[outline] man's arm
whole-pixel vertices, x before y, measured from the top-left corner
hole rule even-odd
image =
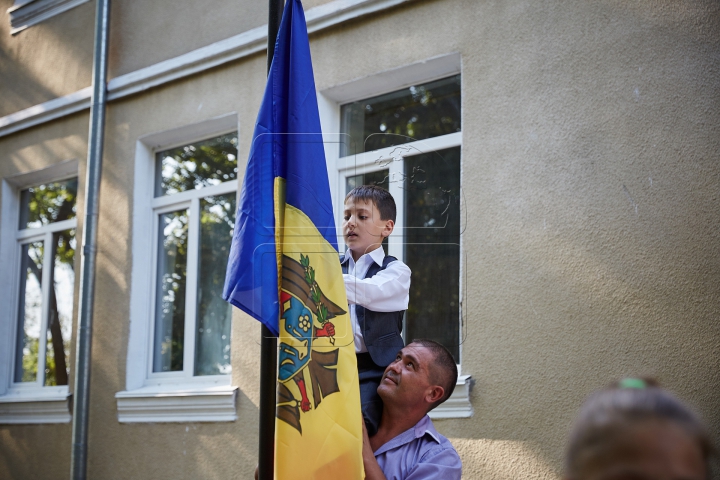
[[[357,304],[377,312],[392,312],[406,310],[409,302],[409,295],[411,271],[406,265],[398,261],[389,263],[386,269],[379,272],[371,278],[361,279],[348,274],[343,275],[349,305]]]
[[[363,464],[365,472],[365,480],[387,480],[376,459],[375,458],[374,453],[370,444],[369,437],[364,422],[362,422],[363,434],[363,451],[362,449]]]

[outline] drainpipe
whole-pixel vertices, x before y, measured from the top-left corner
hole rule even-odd
[[[93,90],[90,117],[88,157],[86,168],[85,210],[81,256],[80,301],[76,334],[76,348],[73,405],[71,479],[76,480],[85,480],[87,475],[87,462],[91,351],[97,243],[97,232],[99,205],[99,197],[104,139],[105,115],[107,96],[107,74],[109,31],[110,0],[97,0],[93,70]]]

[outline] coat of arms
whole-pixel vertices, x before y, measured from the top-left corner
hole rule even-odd
[[[337,377],[338,349],[313,349],[313,342],[321,341],[334,345],[335,327],[329,320],[346,312],[326,297],[315,279],[315,273],[308,256],[301,254],[300,262],[286,255],[282,256],[282,285],[280,295],[281,310],[280,325],[280,346],[278,372],[278,390],[276,416],[296,429],[302,434],[301,413],[318,407],[324,397],[339,391]],[[299,399],[294,395],[288,385],[294,383],[299,391]],[[312,390],[312,403],[308,395],[308,382]]]

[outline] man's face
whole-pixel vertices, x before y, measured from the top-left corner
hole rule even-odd
[[[431,383],[430,367],[435,358],[431,349],[418,344],[411,343],[401,350],[394,361],[387,367],[377,391],[381,398],[389,405],[404,406],[408,407],[424,404],[428,406],[435,401],[431,398],[434,387]]]
[[[352,252],[355,261],[364,254],[376,249],[381,245],[383,238],[389,235],[392,230],[393,221],[389,220],[381,220],[379,211],[372,201],[350,198],[345,202],[344,209],[344,214],[342,226],[345,243]]]

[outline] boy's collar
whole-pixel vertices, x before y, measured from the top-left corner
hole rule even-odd
[[[380,245],[380,247],[370,252],[365,254],[358,259],[358,262],[363,256],[367,255],[371,257],[379,266],[382,266],[384,257],[385,257],[384,249]],[[342,263],[348,262],[352,256],[352,252],[348,247],[344,255],[344,259]]]

